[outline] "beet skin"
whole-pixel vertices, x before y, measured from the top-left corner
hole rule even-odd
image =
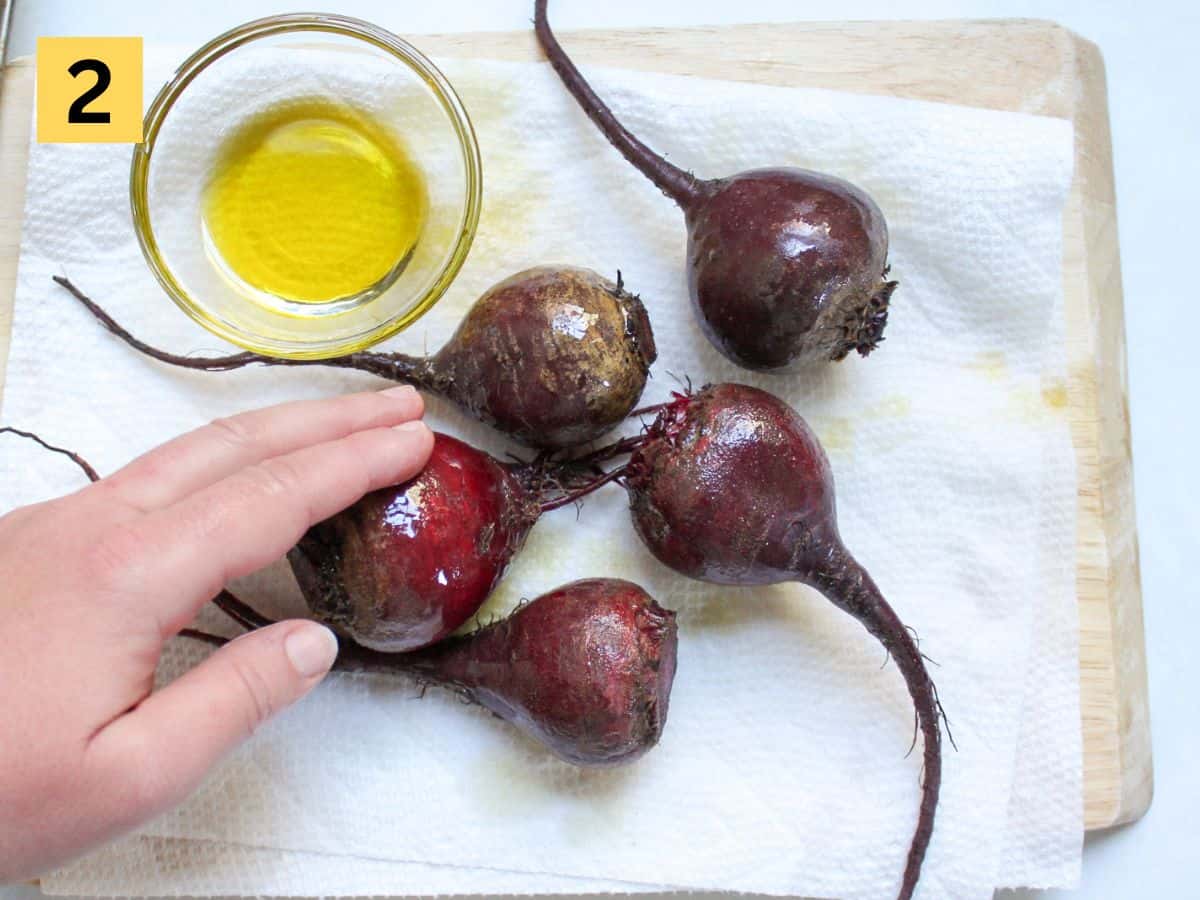
[[[691,578],[730,585],[762,585],[796,580],[816,588],[841,609],[858,619],[894,659],[912,697],[924,742],[924,775],[921,807],[902,882],[900,898],[911,898],[932,831],[941,777],[940,705],[916,642],[862,566],[848,553],[838,534],[832,473],[816,435],[791,407],[769,393],[744,385],[719,383],[663,407],[623,472],[635,527],[647,547],[662,563]]]

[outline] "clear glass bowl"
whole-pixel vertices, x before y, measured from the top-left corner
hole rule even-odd
[[[145,117],[144,143],[134,148],[130,180],[133,221],[146,260],[167,293],[187,314],[210,331],[250,351],[278,357],[313,359],[342,355],[370,346],[409,326],[438,301],[461,268],[474,237],[481,206],[481,161],[475,135],[463,104],[441,72],[414,47],[389,32],[359,20],[334,15],[300,14],[270,17],[242,25],[209,42],[186,60],[155,98]],[[203,221],[203,194],[224,142],[246,122],[280,104],[310,102],[315,99],[350,105],[390,131],[422,172],[428,197],[424,226],[411,254],[371,288],[354,296],[300,304],[252,290],[236,281],[212,258]]]

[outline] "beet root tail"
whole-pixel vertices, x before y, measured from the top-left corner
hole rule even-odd
[[[543,51],[565,86],[592,121],[614,147],[665,194],[685,209],[698,195],[700,182],[691,174],[674,165],[644,144],[623,126],[604,102],[599,98],[560,45],[547,20],[547,0],[535,0],[535,32]]]
[[[180,631],[177,636],[202,642],[218,648],[228,643],[230,639],[196,629],[186,628]]]
[[[249,630],[265,627],[276,623],[275,621],[262,614],[238,598],[225,588],[211,601],[231,619]]]
[[[867,572],[844,549],[836,548],[828,557],[824,569],[803,580],[819,590],[838,607],[856,618],[880,641],[896,663],[912,698],[923,740],[923,766],[922,795],[917,823],[908,854],[898,900],[910,900],[919,879],[921,867],[932,835],[940,788],[942,763],[941,748],[940,709],[934,686],[912,634],[885,599]]]
[[[206,371],[230,371],[257,362],[268,363],[270,359],[248,352],[218,357],[189,357],[173,354],[150,345],[135,337],[114,319],[109,313],[66,278],[54,275],[53,280],[67,291],[82,305],[111,333],[141,353],[162,362],[176,366]]]
[[[86,476],[93,483],[100,480],[100,476],[94,468],[81,456],[73,451],[49,443],[35,433],[22,430],[10,426],[0,427],[0,434],[12,434],[33,441],[48,451],[65,456],[73,462]]]
[[[315,365],[364,371],[392,381],[411,384],[423,389],[439,392],[439,387],[428,359],[400,354],[361,352],[330,359],[283,359],[247,352],[221,356],[186,356],[169,352],[140,340],[118,322],[101,306],[65,277],[54,275],[53,280],[67,291],[83,306],[112,334],[144,355],[172,366],[207,372],[227,372],[253,365],[297,367]]]

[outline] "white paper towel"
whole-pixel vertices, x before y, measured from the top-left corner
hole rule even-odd
[[[444,65],[473,115],[484,157],[486,196],[479,237],[466,267],[443,302],[391,346],[411,352],[441,345],[472,300],[496,279],[527,266],[556,260],[622,274],[648,305],[661,353],[645,401],[663,399],[679,377],[752,382],[789,399],[823,436],[837,479],[842,534],[939,666],[934,672],[959,750],[947,749],[941,809],[920,892],[922,897],[986,897],[999,882],[1073,883],[1081,836],[1078,684],[1073,570],[1074,468],[1064,409],[1060,218],[1071,168],[1071,127],[1062,121],[923,103],[611,71],[594,71],[596,86],[637,134],[704,176],[764,165],[797,165],[838,173],[871,191],[889,218],[897,291],[886,343],[873,357],[787,376],[753,375],[733,367],[707,345],[690,315],[682,271],[684,235],[680,213],[610,149],[543,65],[449,61]],[[665,571],[639,545],[616,487],[540,522],[487,609],[502,610],[567,580],[592,574],[631,577],[680,613],[681,651],[670,720],[661,745],[633,768],[585,773],[558,763],[493,719],[433,691],[418,703],[405,685],[337,676],[230,759],[188,804],[145,828],[148,839],[208,848],[250,848],[330,874],[350,855],[407,864],[404,892],[584,890],[634,884],[862,898],[894,895],[917,809],[919,755],[907,758],[912,712],[899,675],[861,628],[807,589],[732,590],[688,582]],[[241,408],[376,385],[369,376],[312,370],[193,374],[144,360],[106,334],[48,279],[65,272],[144,338],[180,352],[222,348],[169,305],[140,261],[126,207],[127,146],[34,145],[3,418],[80,449],[104,472],[180,431]],[[5,452],[4,494],[10,503],[61,492],[71,481],[46,460]],[[436,426],[501,452],[498,437],[435,401],[429,415]],[[267,607],[294,587],[267,574],[244,592]],[[180,644],[165,658],[166,675],[192,663],[205,651]],[[89,861],[44,884],[83,890]],[[166,77],[169,57],[147,55],[147,84]],[[480,880],[484,869],[523,874],[503,883]]]
[[[42,881],[43,894],[99,897],[160,896],[333,897],[464,895],[505,896],[509,895],[656,892],[655,885],[640,885],[543,875],[536,876],[497,869],[471,868],[275,850],[216,842],[131,835],[102,853],[94,854]]]

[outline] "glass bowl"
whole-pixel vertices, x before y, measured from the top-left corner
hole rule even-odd
[[[144,256],[160,284],[186,314],[215,334],[254,353],[296,359],[330,358],[366,348],[409,326],[437,302],[462,267],[474,237],[481,206],[481,159],[466,109],[445,77],[428,59],[404,40],[367,22],[335,15],[300,14],[269,17],[242,25],[207,43],[186,60],[154,99],[145,117],[144,142],[134,148],[130,179],[133,222]],[[256,118],[287,104],[312,104],[315,100],[352,108],[388,132],[419,170],[425,184],[425,213],[420,233],[410,252],[377,282],[352,295],[299,303],[233,278],[209,239],[204,219],[204,191],[218,164],[223,146]]]

